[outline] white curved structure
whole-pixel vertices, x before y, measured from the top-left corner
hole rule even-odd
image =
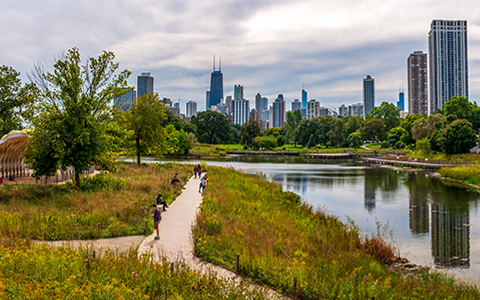
[[[0,174],[5,177],[12,175],[16,177],[25,176],[27,170],[24,162],[25,158],[23,154],[23,150],[24,151],[29,138],[27,129],[20,131],[13,131],[3,136],[0,140]]]

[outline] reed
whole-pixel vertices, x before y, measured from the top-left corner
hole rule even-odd
[[[209,167],[209,186],[197,218],[197,225],[194,229],[196,255],[205,260],[237,270],[236,256],[239,255],[238,272],[300,299],[446,299],[450,297],[454,299],[471,299],[480,296],[476,289],[453,284],[451,280],[446,277],[423,270],[407,276],[398,271],[390,271],[388,264],[396,259],[395,249],[386,243],[381,234],[363,238],[354,224],[344,224],[335,217],[316,210],[302,201],[299,196],[290,192],[283,192],[281,187],[261,176],[247,174],[229,169]]]
[[[440,169],[439,173],[444,177],[453,179],[467,182],[474,185],[480,186],[480,165],[473,165],[469,166],[450,167],[452,168],[445,167]]]

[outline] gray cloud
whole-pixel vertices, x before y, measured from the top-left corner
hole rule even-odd
[[[134,1],[78,1],[12,1],[0,0],[0,25],[3,41],[0,51],[0,64],[10,65],[22,73],[22,79],[27,80],[26,73],[30,72],[35,62],[40,61],[50,69],[55,54],[75,46],[79,48],[83,57],[96,56],[103,50],[114,51],[122,69],[126,68],[134,72],[128,83],[135,86],[137,74],[149,70],[155,78],[155,87],[163,97],[198,100],[200,108],[204,107],[205,92],[208,88],[213,54],[222,58],[225,94],[233,94],[233,84],[244,85],[246,98],[253,99],[257,91],[273,100],[281,92],[288,101],[299,97],[303,83],[309,93],[309,97],[319,99],[323,105],[336,108],[341,104],[361,102],[361,81],[368,73],[375,78],[377,105],[382,100],[397,101],[398,89],[403,86],[406,90],[406,58],[415,50],[427,51],[427,34],[432,19],[465,19],[469,21],[469,70],[471,99],[479,101],[480,91],[480,18],[475,9],[477,5],[475,0],[379,1],[375,0],[311,1]]]

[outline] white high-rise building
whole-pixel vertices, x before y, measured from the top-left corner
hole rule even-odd
[[[468,97],[468,57],[467,24],[467,20],[432,20],[431,27],[428,35],[429,57],[429,72],[430,114],[432,114],[438,109],[442,109],[445,103],[455,96],[463,96]]]
[[[249,100],[241,99],[235,99],[233,100],[232,101],[232,119],[233,117],[232,123],[242,125],[248,121],[250,108],[249,107]]]
[[[186,116],[189,117],[195,116],[197,113],[197,103],[195,101],[191,100],[186,103]]]
[[[320,116],[320,102],[315,100],[316,99],[312,99],[307,102],[307,119],[315,118]]]

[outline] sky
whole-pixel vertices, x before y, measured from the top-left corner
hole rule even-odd
[[[234,84],[243,85],[245,99],[254,100],[257,93],[269,98],[270,105],[281,92],[287,102],[288,111],[292,99],[300,99],[303,86],[308,91],[308,98],[319,100],[322,106],[338,110],[338,106],[362,102],[362,80],[368,74],[375,79],[375,104],[379,106],[382,101],[396,103],[400,89],[407,91],[407,57],[415,50],[427,51],[427,39],[431,21],[435,19],[468,20],[469,95],[472,101],[480,102],[480,6],[477,0],[327,0],[271,0],[225,0],[164,0],[160,1],[84,0],[0,0],[0,65],[11,66],[21,73],[21,78],[25,83],[35,64],[40,63],[51,72],[55,56],[73,47],[78,47],[83,60],[100,55],[105,50],[114,52],[121,69],[133,71],[127,83],[135,87],[138,74],[149,71],[154,78],[155,91],[177,103],[180,98],[181,110],[184,114],[186,101],[193,100],[198,103],[198,110],[205,110],[205,99],[213,66],[213,57],[220,59],[224,81],[224,96],[233,95]]]

